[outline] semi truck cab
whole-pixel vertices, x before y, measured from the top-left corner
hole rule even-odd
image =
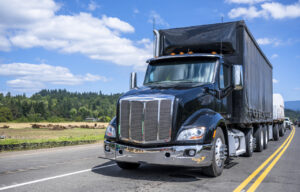
[[[158,57],[148,60],[148,67],[145,75],[143,87],[136,87],[136,74],[131,75],[131,90],[125,94],[119,99],[117,117],[113,119],[106,131],[106,138],[104,148],[107,157],[111,159],[116,160],[120,167],[127,168],[132,168],[137,166],[141,163],[164,165],[171,165],[193,167],[210,167],[213,161],[218,167],[222,167],[227,154],[227,148],[225,136],[225,130],[226,119],[232,118],[228,106],[227,96],[235,89],[238,90],[242,88],[242,70],[241,66],[230,67],[223,62],[222,56],[215,53],[211,54],[194,54],[190,53]],[[214,146],[214,139],[217,135],[219,137]]]

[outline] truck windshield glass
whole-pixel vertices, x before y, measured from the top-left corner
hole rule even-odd
[[[191,60],[185,61],[187,60],[175,61],[165,61],[158,63],[149,65],[145,77],[144,84],[153,84],[157,83],[161,84],[168,83],[212,83],[217,62],[217,59],[211,59],[207,59],[195,60]]]

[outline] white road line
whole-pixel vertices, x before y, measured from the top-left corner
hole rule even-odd
[[[107,165],[103,166],[90,169],[87,169],[79,171],[69,173],[45,178],[36,180],[23,183],[7,186],[0,188],[0,191],[13,188],[19,187],[27,185],[41,182],[54,179],[59,178],[66,177],[72,175],[78,174],[91,171],[100,169],[113,166],[117,165],[115,164],[110,164],[112,165]]]

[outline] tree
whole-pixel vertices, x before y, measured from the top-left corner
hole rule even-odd
[[[76,115],[77,115],[77,111],[76,108],[72,108],[70,111],[71,118],[74,119],[75,119]]]
[[[11,110],[7,107],[0,107],[0,122],[5,122],[13,120],[13,116]]]

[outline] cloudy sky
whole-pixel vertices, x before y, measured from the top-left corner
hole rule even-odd
[[[101,91],[107,93],[125,92],[129,86],[129,72],[137,71],[140,86],[142,82],[147,59],[152,57],[152,22],[154,17],[158,28],[171,28],[220,22],[222,15],[225,22],[244,19],[259,44],[273,65],[273,74],[274,92],[281,93],[286,100],[300,100],[300,0],[225,0],[207,1],[191,0],[187,1],[167,0],[149,0],[145,1],[135,0],[116,0],[112,1],[96,0],[66,0],[0,0],[0,92],[5,93],[10,92],[15,95],[25,93],[29,95],[44,88],[48,89],[63,88],[72,91]]]

